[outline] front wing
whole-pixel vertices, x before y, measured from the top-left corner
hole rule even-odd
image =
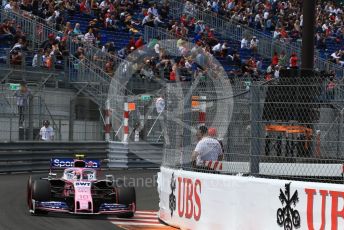
[[[135,212],[135,204],[126,205],[114,203],[101,203],[97,211],[96,212],[92,211],[76,211],[78,212],[73,211],[71,207],[68,206],[66,202],[60,201],[48,201],[44,202],[32,200],[33,206],[33,210],[29,211],[33,213],[37,210],[51,212],[67,213],[74,214],[122,214],[126,213]]]

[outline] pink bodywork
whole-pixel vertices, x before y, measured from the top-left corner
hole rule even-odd
[[[68,196],[69,189],[67,188],[70,186],[74,186],[75,200],[75,208],[74,212],[77,213],[87,213],[92,212],[93,208],[93,203],[91,189],[92,182],[96,181],[96,171],[92,169],[86,168],[70,168],[65,170],[64,175],[62,179],[70,183],[66,183],[67,189],[65,189],[65,195]],[[83,177],[84,170],[88,172],[93,171],[94,175],[93,179],[86,177],[88,178]],[[67,177],[66,173],[68,172],[66,171],[73,171],[76,173],[75,178],[71,179]],[[78,174],[79,176],[80,174],[80,178],[76,178]]]

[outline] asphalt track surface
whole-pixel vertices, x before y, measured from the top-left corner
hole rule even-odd
[[[77,230],[92,229],[105,230],[124,229],[116,226],[101,216],[78,216],[66,214],[49,214],[46,216],[32,216],[29,212],[26,203],[26,185],[29,174],[5,174],[0,176],[0,230],[55,230],[68,229]],[[138,169],[136,170],[101,171],[98,177],[102,179],[102,175],[110,174],[125,180],[125,182],[136,187],[137,210],[158,210],[158,198],[156,178],[157,178],[157,170]],[[48,173],[35,173],[35,175],[41,175],[46,176]]]

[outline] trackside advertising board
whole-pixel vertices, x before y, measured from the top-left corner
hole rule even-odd
[[[74,167],[74,165],[75,159],[71,158],[52,158],[51,161],[51,167],[55,169],[62,168],[67,168]],[[100,168],[100,160],[92,159],[87,159],[83,160],[85,163],[85,167],[88,168]]]
[[[161,167],[161,171],[158,175],[158,188],[160,200],[159,218],[169,224],[183,229],[250,230],[291,230],[295,229],[308,230],[344,230],[344,185],[267,179],[192,172]]]

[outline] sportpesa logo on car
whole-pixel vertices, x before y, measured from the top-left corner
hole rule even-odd
[[[51,163],[52,167],[57,168],[63,168],[74,167],[74,159],[70,158],[52,158]],[[97,160],[85,160],[85,167],[88,168],[99,168],[100,164],[101,163]]]

